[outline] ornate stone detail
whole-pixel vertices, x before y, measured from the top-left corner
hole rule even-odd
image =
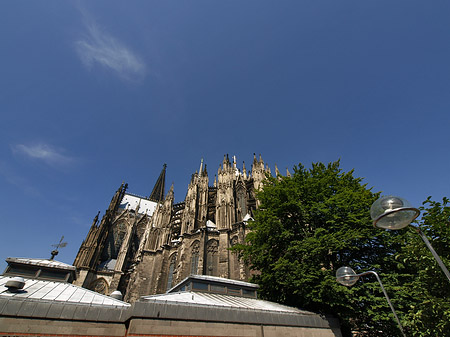
[[[94,291],[104,295],[107,295],[108,291],[108,285],[105,279],[101,278],[93,282],[92,286],[91,284],[91,289]]]
[[[200,250],[200,246],[199,241],[195,241],[192,245],[191,252],[192,255],[198,255]]]
[[[218,241],[216,240],[209,240],[207,244],[207,250],[208,254],[210,254],[214,255],[218,253]]]

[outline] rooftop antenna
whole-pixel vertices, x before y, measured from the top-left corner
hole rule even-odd
[[[64,238],[64,236],[62,236],[59,243],[57,244],[52,245],[52,247],[55,247],[55,249],[51,251],[51,256],[50,260],[53,260],[56,255],[58,255],[59,252],[58,249],[61,248],[65,247],[67,244],[67,242],[62,242]]]

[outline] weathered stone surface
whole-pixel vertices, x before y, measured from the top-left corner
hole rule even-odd
[[[116,290],[121,290],[125,301],[134,302],[141,296],[164,292],[191,274],[211,275],[239,280],[248,280],[251,271],[228,249],[233,245],[244,241],[246,234],[246,220],[258,205],[255,199],[255,190],[259,188],[269,170],[261,159],[254,157],[251,173],[237,169],[236,158],[225,156],[211,187],[206,166],[202,163],[198,172],[194,173],[189,184],[184,202],[175,204],[173,185],[163,200],[136,196],[127,192],[127,185],[122,184],[113,197],[109,207],[101,220],[96,217],[79,251],[74,263],[78,271],[76,284],[108,295]],[[164,186],[165,166],[155,186],[161,196],[161,186]],[[124,205],[121,200],[132,200],[137,204]],[[153,208],[143,210],[143,206]]]

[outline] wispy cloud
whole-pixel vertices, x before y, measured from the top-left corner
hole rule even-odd
[[[137,81],[142,80],[145,76],[146,70],[146,66],[135,53],[121,42],[106,32],[101,30],[95,23],[91,22],[85,24],[87,32],[86,36],[75,42],[75,48],[81,60],[86,67],[90,69],[96,64],[113,71],[121,78],[131,81]]]
[[[42,143],[38,144],[29,145],[19,144],[11,146],[12,151],[16,154],[20,154],[32,159],[38,160],[50,165],[64,165],[69,164],[74,162],[74,158],[68,156],[63,154],[63,150],[53,148],[49,145]]]

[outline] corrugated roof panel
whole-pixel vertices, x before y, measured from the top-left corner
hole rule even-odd
[[[61,262],[54,260],[47,259],[27,258],[11,258],[11,257],[6,259],[6,262],[12,262],[24,264],[41,266],[53,268],[57,268],[71,270],[76,270],[76,268],[72,265],[71,265]]]
[[[49,282],[47,283],[42,281],[38,281],[33,285],[24,289],[25,290],[29,293],[29,295],[24,297],[30,298],[41,299],[46,295],[54,288],[55,284],[55,282]],[[34,289],[33,293],[30,292]]]
[[[60,283],[53,287],[49,293],[42,297],[42,299],[47,300],[54,300],[62,293],[68,288],[69,284],[65,283]]]
[[[111,298],[105,298],[103,301],[103,305],[114,305],[113,299]]]
[[[124,307],[131,306],[128,303],[114,299],[108,296],[97,293],[90,290],[73,285],[68,283],[56,282],[41,280],[28,279],[24,278],[25,282],[24,288],[18,292],[11,292],[3,285],[13,277],[5,276],[0,276],[0,297],[13,297],[24,298],[41,299],[50,302],[59,302],[91,304],[95,304],[107,306]]]
[[[57,301],[68,301],[77,289],[78,288],[72,285],[70,283],[69,286],[54,299]]]
[[[212,306],[217,306],[258,310],[276,311],[280,312],[309,314],[309,312],[300,310],[296,308],[282,305],[272,302],[257,299],[211,293],[191,292],[182,292],[178,293],[168,293],[160,295],[147,296],[142,298],[142,300],[149,300],[157,302],[170,302],[187,303]]]
[[[103,296],[95,295],[94,296],[91,301],[92,304],[103,304],[104,302],[104,298]]]
[[[73,302],[80,303],[80,301],[83,297],[85,293],[85,291],[83,289],[79,288],[77,288],[75,292],[72,294],[68,300],[69,302]]]
[[[82,303],[87,303],[91,304],[95,296],[95,294],[91,292],[84,292],[84,295],[81,297],[79,302]]]

